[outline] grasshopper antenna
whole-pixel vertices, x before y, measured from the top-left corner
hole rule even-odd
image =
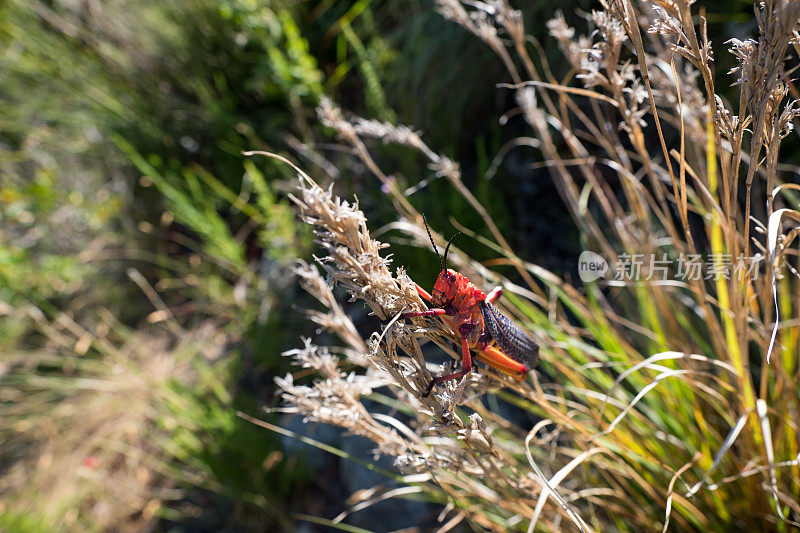
[[[428,235],[433,248],[438,257],[443,271],[445,268],[445,263],[439,253],[431,234],[426,218],[424,214],[422,214],[426,229]]]
[[[446,270],[447,266],[447,257],[450,246],[455,238],[457,236],[462,232],[458,231],[449,240],[445,249],[444,256],[442,260],[442,270]]]

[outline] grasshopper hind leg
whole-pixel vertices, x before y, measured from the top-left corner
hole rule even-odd
[[[461,349],[462,353],[462,366],[461,370],[443,375],[435,378],[431,381],[422,397],[428,397],[432,391],[435,385],[443,382],[460,378],[472,371],[472,361],[469,344],[466,337],[462,337]]]

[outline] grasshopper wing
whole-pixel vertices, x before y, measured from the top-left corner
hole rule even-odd
[[[499,309],[489,302],[484,301],[479,304],[487,330],[501,351],[506,355],[520,363],[524,364],[529,370],[535,367],[538,362],[539,346],[534,340],[510,319],[499,311]]]

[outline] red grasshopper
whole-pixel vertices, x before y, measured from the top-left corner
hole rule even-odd
[[[479,360],[502,372],[521,380],[525,379],[529,370],[535,367],[538,362],[539,345],[519,327],[492,304],[502,293],[502,287],[496,287],[487,295],[471,282],[466,276],[447,268],[446,259],[451,244],[457,233],[448,242],[443,257],[439,255],[426,221],[423,217],[431,243],[440,260],[441,270],[433,288],[432,295],[415,283],[416,288],[421,297],[436,306],[426,311],[406,313],[399,318],[436,316],[445,315],[451,317],[448,321],[454,333],[461,338],[462,367],[459,371],[437,377],[432,380],[423,396],[427,397],[436,384],[463,377],[472,370],[471,348],[475,349]]]

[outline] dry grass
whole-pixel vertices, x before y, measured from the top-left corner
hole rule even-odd
[[[152,527],[155,518],[163,514],[163,508],[183,499],[185,493],[176,486],[176,480],[201,486],[209,480],[201,472],[180,464],[186,452],[179,449],[177,431],[198,431],[198,427],[187,428],[188,419],[180,412],[193,402],[180,391],[201,379],[198,363],[217,358],[227,339],[211,321],[177,337],[155,328],[132,333],[105,311],[90,330],[78,324],[66,313],[51,321],[37,308],[29,308],[39,330],[47,341],[43,348],[7,356],[0,399],[0,410],[3,419],[2,438],[9,459],[0,488],[4,495],[2,509],[11,516],[28,514],[41,521],[40,527],[60,527],[66,530],[119,528],[134,531]],[[101,358],[86,356],[87,351],[103,354]]]
[[[412,128],[347,117],[329,101],[320,106],[320,117],[383,184],[398,213],[397,227],[426,247],[421,217],[403,191],[408,184],[388,177],[371,153],[370,138],[403,145],[419,152],[435,175],[444,176],[483,218],[495,242],[482,241],[515,267],[523,285],[517,285],[454,251],[454,266],[484,288],[500,283],[505,289],[504,310],[529,329],[542,348],[542,383],[518,384],[483,370],[443,388],[429,398],[419,396],[430,378],[419,341],[430,340],[449,353],[454,334],[439,320],[395,321],[399,313],[424,306],[402,268],[392,274],[381,243],[371,239],[363,212],[303,176],[297,201],[302,217],[314,226],[325,253],[320,260],[330,283],[338,283],[388,325],[364,341],[314,268],[302,266],[301,279],[330,312],[311,317],[344,342],[343,348],[307,346],[292,353],[300,365],[316,369],[323,376],[308,386],[280,380],[289,407],[312,420],[340,425],[375,441],[378,453],[393,455],[412,490],[445,496],[450,506],[442,530],[465,518],[483,529],[561,529],[565,519],[580,530],[781,530],[800,521],[798,353],[798,285],[794,244],[800,212],[779,202],[797,203],[796,185],[779,161],[780,141],[791,132],[797,109],[786,60],[797,61],[799,2],[765,1],[758,10],[758,39],[728,43],[738,62],[739,103],[731,105],[718,95],[705,17],[692,14],[691,2],[668,0],[634,5],[630,0],[605,0],[589,21],[595,32],[580,37],[559,14],[548,25],[571,69],[557,78],[528,39],[519,13],[502,0],[482,3],[439,0],[439,12],[483,40],[506,66],[518,106],[534,137],[518,140],[538,148],[570,214],[582,230],[588,248],[601,254],[613,265],[632,253],[674,260],[701,254],[710,259],[710,276],[665,283],[650,279],[651,267],[644,263],[640,282],[623,279],[574,287],[516,256],[487,212],[463,184],[458,164],[430,149]],[[541,420],[532,428],[521,428],[481,403],[482,393],[502,386],[498,394]],[[761,272],[730,268],[730,276],[715,276],[712,271],[759,253],[764,260]],[[379,397],[403,414],[393,417],[368,412],[361,399]]]

